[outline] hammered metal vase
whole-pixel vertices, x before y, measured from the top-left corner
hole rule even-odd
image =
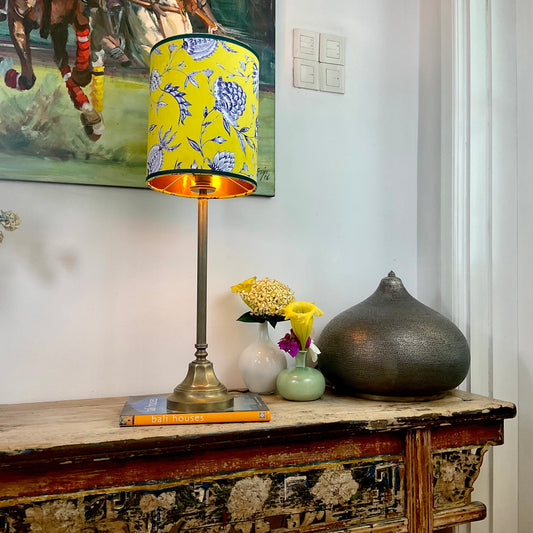
[[[429,400],[438,398],[461,383],[468,373],[470,362],[470,350],[466,339],[460,330],[449,320],[410,295],[394,272],[390,272],[370,297],[333,318],[324,329],[317,343],[321,350],[318,366],[335,390],[342,393],[380,400],[403,401]]]

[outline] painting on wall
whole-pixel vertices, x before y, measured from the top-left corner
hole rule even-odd
[[[144,188],[146,172],[146,139],[149,85],[149,51],[154,44],[166,36],[185,33],[215,32],[245,42],[257,53],[260,63],[259,151],[258,188],[255,194],[273,196],[275,191],[274,150],[275,76],[275,0],[73,0],[37,0],[28,4],[25,0],[8,0],[8,17],[0,8],[0,77],[0,144],[0,179],[100,185]]]

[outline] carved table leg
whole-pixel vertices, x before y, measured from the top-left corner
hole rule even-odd
[[[406,435],[405,448],[406,490],[406,506],[408,522],[408,533],[433,533],[433,469],[431,447],[431,429],[425,428],[421,429],[409,430]]]

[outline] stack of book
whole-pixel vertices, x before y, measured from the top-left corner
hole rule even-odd
[[[127,400],[120,415],[119,423],[121,427],[136,426],[186,424],[241,422],[268,422],[271,418],[271,411],[259,395],[254,393],[239,393],[234,395],[234,406],[225,410],[216,412],[208,412],[186,413],[167,410],[167,395],[147,396],[133,396]]]

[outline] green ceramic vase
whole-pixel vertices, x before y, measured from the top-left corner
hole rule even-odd
[[[315,400],[321,397],[325,390],[325,379],[321,372],[314,368],[306,367],[306,359],[307,351],[299,351],[296,357],[296,364],[295,368],[286,369],[280,372],[276,383],[278,392],[285,400],[302,401],[308,401]]]

